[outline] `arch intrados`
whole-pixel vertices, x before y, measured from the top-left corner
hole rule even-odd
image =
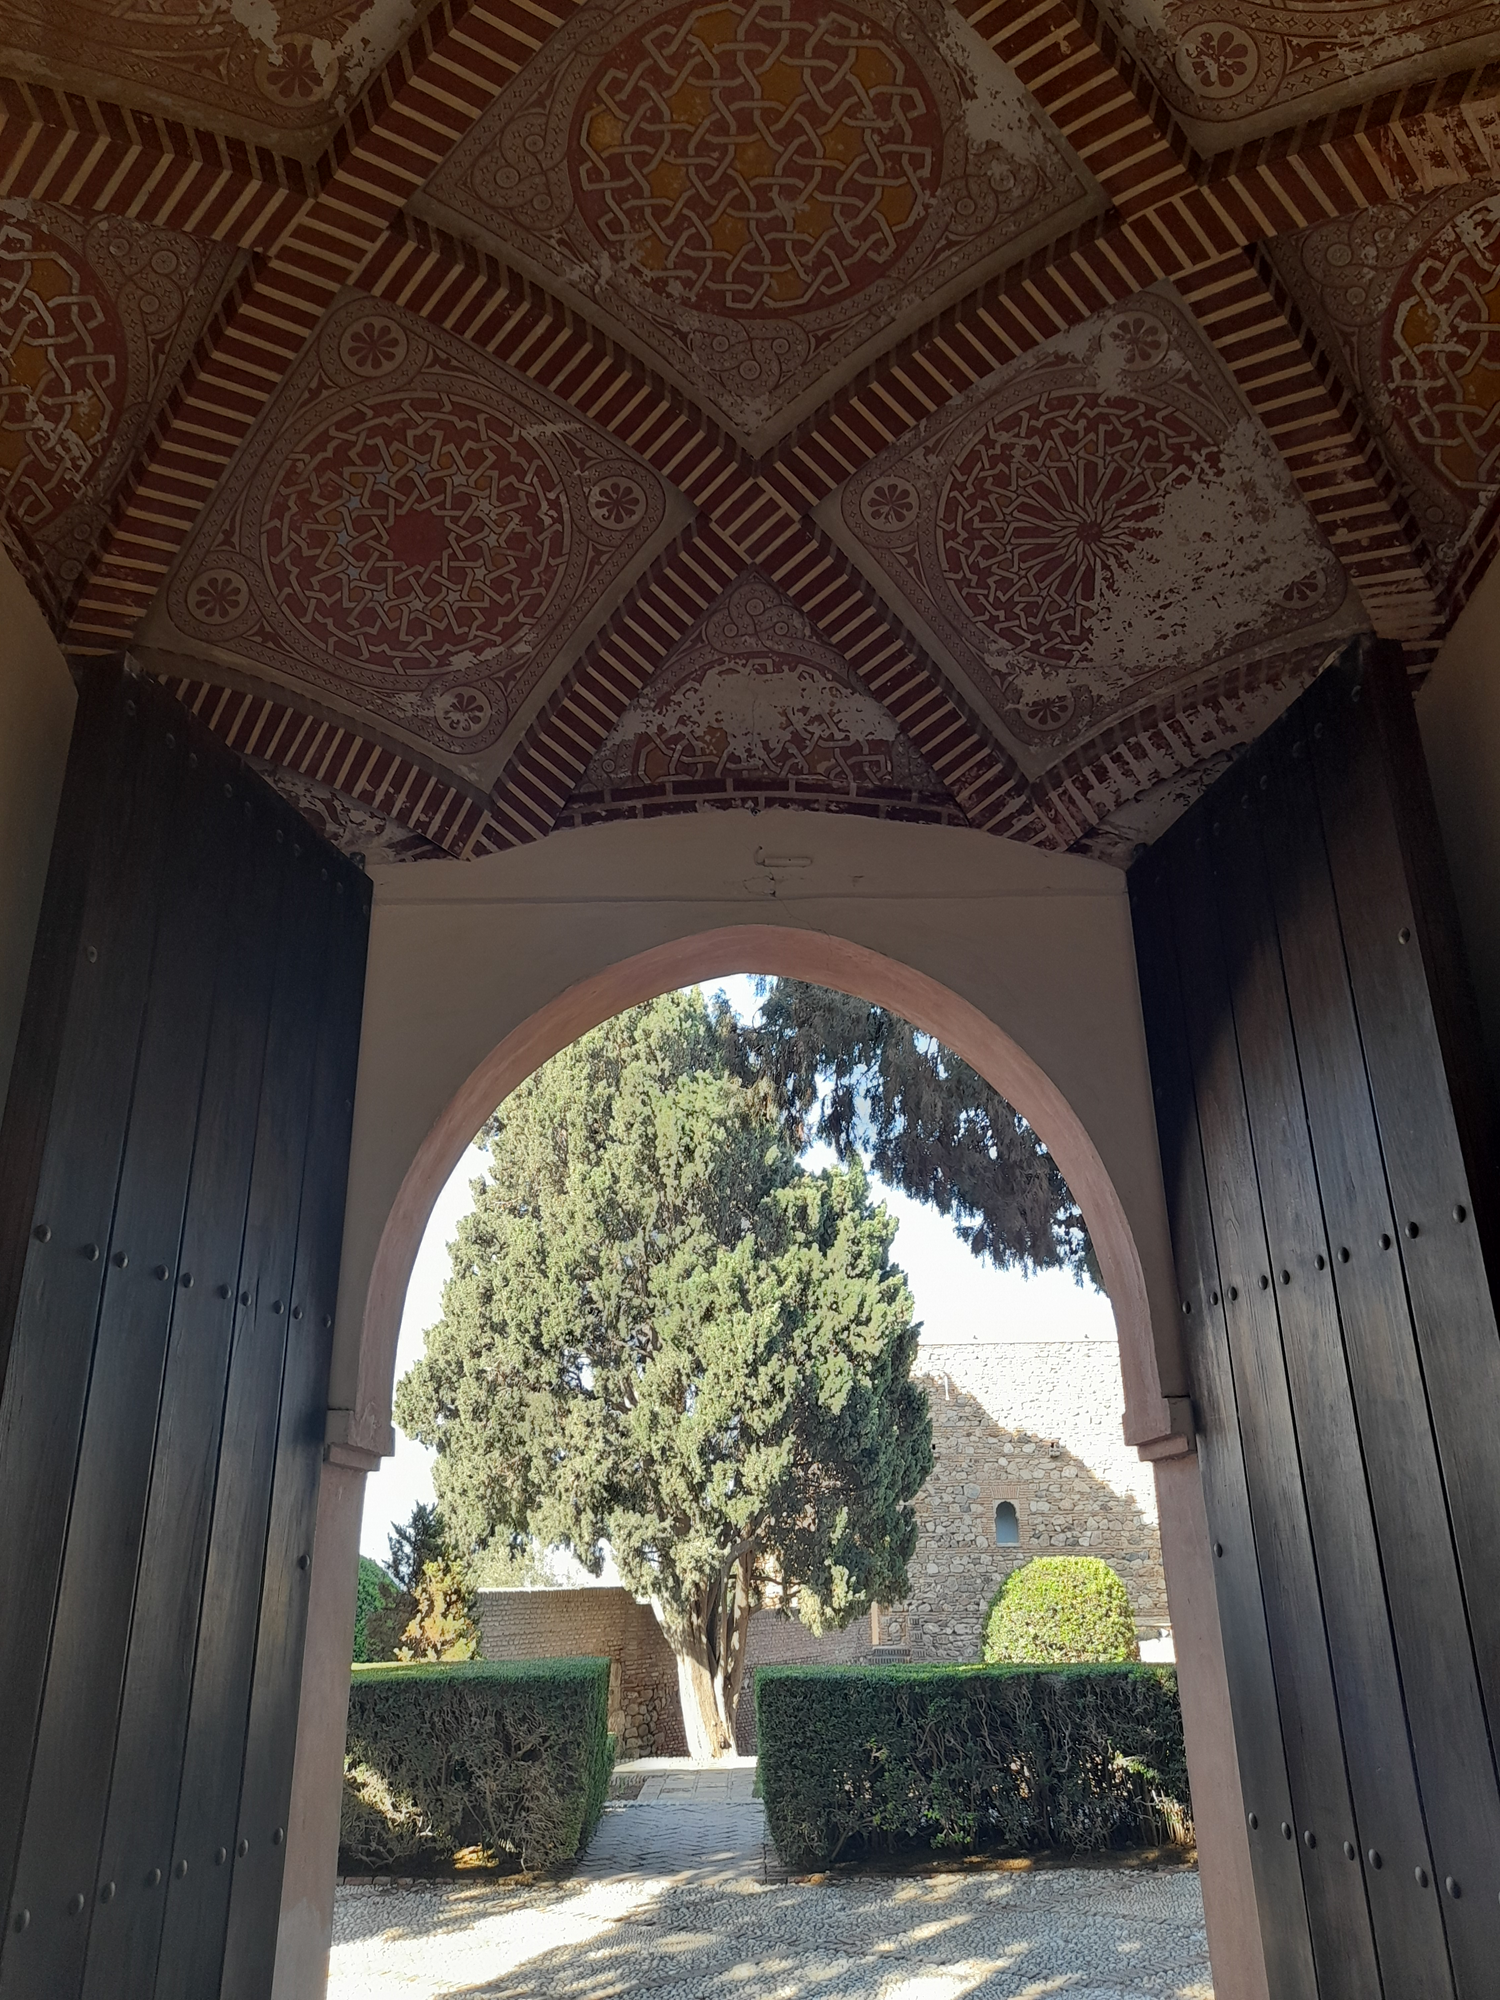
[[[475,1134],[500,1102],[543,1063],[605,1020],[669,991],[746,972],[803,980],[885,1007],[954,1050],[1023,1115],[1050,1151],[1083,1213],[1115,1317],[1121,1352],[1128,1435],[1152,1438],[1166,1427],[1143,1268],[1123,1204],[1097,1149],[1074,1109],[1052,1080],[1010,1035],[951,989],[913,967],[835,935],[775,925],[720,927],[649,948],[569,987],[506,1035],[474,1069],[432,1125],[409,1167],[385,1222],[374,1260],[362,1322],[359,1409],[389,1412],[401,1315],[411,1270],[436,1198]]]

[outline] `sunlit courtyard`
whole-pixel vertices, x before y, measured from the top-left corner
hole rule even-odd
[[[577,1871],[564,1882],[343,1886],[337,1893],[329,2000],[459,2000],[805,2000],[1036,2000],[1055,1993],[1073,2000],[1212,2000],[1199,1880],[1192,1867],[1107,1865],[1022,1869],[980,1862],[910,1875],[878,1871],[838,1878],[786,1879],[766,1836],[763,1808],[749,1796],[753,1772],[743,1764],[732,1773],[648,1778],[635,1801],[610,1803]]]
[[[506,1888],[340,1889],[336,1909],[330,2000],[491,1996],[496,2000],[645,2000],[960,2000],[1027,2000],[1054,1993],[1075,2000],[1208,2000],[1212,1994],[1198,1881],[1194,1872],[1063,1871],[1033,1874],[952,1874],[912,1880],[872,1877],[829,1884],[737,1882],[706,1886],[650,1877]]]

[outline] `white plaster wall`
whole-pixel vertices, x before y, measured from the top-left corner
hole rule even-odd
[[[1118,869],[1079,857],[1053,855],[961,829],[905,826],[837,815],[707,813],[558,833],[535,845],[468,864],[436,862],[377,869],[331,1403],[376,1418],[388,1412],[393,1351],[361,1350],[367,1293],[381,1233],[409,1166],[446,1105],[495,1046],[569,989],[646,950],[727,926],[757,924],[842,938],[927,975],[1005,1031],[1045,1075],[1087,1131],[1122,1203],[1139,1255],[1154,1326],[1161,1395],[1186,1393],[1124,877]],[[699,967],[699,977],[758,968],[737,962]]]
[[[0,1101],[7,1090],[77,698],[62,653],[10,560],[0,548],[0,775],[0,957]]]

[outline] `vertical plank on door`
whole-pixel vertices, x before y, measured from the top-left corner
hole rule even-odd
[[[1188,1060],[1170,879],[1164,855],[1152,853],[1133,868],[1130,883],[1138,965],[1165,1185],[1193,1383],[1198,1445],[1250,1851],[1268,1980],[1275,2000],[1316,2000],[1318,1990],[1309,1923],[1296,1846],[1279,1831],[1294,1821],[1224,1319],[1219,1261],[1208,1206],[1203,1147]]]
[[[1234,917],[1222,927],[1258,1184],[1296,1427],[1324,1620],[1328,1634],[1357,1830],[1318,1849],[1335,1869],[1367,1870],[1366,1854],[1422,1851],[1426,1836],[1339,1319],[1333,1274],[1287,1002],[1278,936],[1261,853],[1260,811],[1269,791],[1269,774],[1248,773],[1241,795],[1251,806],[1220,814],[1214,847],[1219,906]],[[1413,1908],[1384,1869],[1365,1877],[1377,1947],[1387,1990],[1421,2000],[1453,1991],[1436,1901]]]

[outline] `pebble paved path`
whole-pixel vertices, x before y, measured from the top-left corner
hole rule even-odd
[[[1092,1868],[1024,1873],[982,1871],[800,1882],[766,1877],[763,1809],[747,1795],[751,1778],[734,1775],[684,1793],[674,1782],[649,1779],[638,1801],[609,1805],[586,1859],[567,1881],[537,1884],[429,1885],[402,1889],[340,1888],[337,1896],[329,2000],[606,2000],[1051,2000],[1212,2000],[1197,1875]]]

